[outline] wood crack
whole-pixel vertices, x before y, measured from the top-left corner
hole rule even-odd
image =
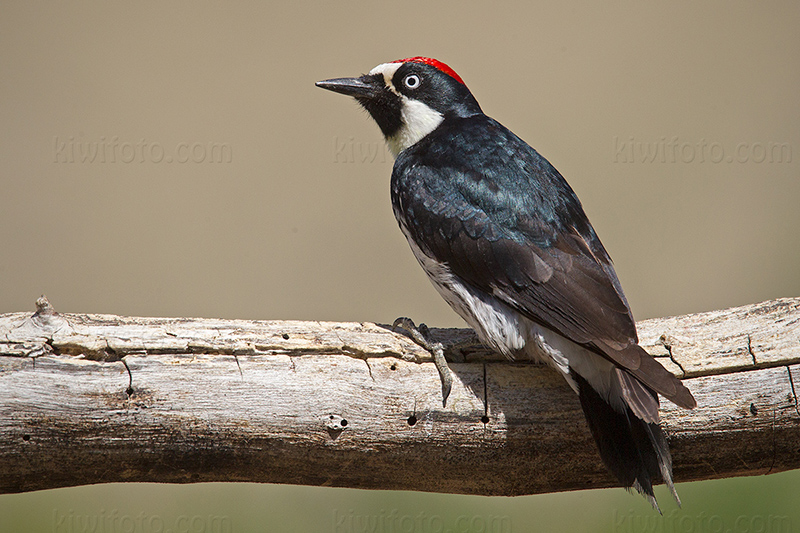
[[[749,333],[747,336],[747,350],[750,355],[752,359],[752,363],[754,367],[758,366],[755,355],[752,349],[751,335]]]
[[[375,381],[375,378],[374,378],[371,366],[369,363],[368,359],[363,359],[367,367],[369,375],[373,382]]]
[[[687,373],[682,365],[679,360],[674,357],[672,349],[672,343],[669,339],[669,335],[665,333],[660,336],[659,340],[668,353],[670,361],[674,363],[681,371],[681,377],[686,377]]]
[[[798,399],[797,395],[793,381],[792,370],[791,372],[791,367],[787,365],[786,367],[792,395],[794,402],[794,408],[796,413],[800,418],[800,409],[798,406]]]

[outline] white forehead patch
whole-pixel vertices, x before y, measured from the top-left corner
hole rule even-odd
[[[369,73],[371,75],[382,74],[384,78],[386,86],[390,88],[394,92],[396,92],[392,82],[392,79],[397,70],[402,66],[402,63],[385,63],[377,66],[372,69]]]

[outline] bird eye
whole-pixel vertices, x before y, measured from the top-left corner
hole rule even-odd
[[[404,83],[407,88],[411,89],[415,89],[420,85],[421,81],[418,75],[414,74],[410,74],[404,78]]]

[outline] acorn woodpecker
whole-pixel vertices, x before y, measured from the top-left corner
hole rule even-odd
[[[414,57],[382,64],[361,77],[332,79],[317,82],[316,86],[353,97],[377,122],[395,159],[391,180],[391,195],[394,214],[414,254],[441,296],[474,329],[482,342],[510,359],[526,358],[546,362],[562,375],[577,394],[603,461],[625,488],[634,487],[658,509],[651,485],[661,477],[680,505],[672,480],[671,455],[659,421],[659,393],[684,409],[697,406],[694,397],[682,383],[639,346],[634,320],[609,256],[592,227],[575,193],[556,169],[534,149],[494,119],[486,116],[460,76],[444,63],[430,58]]]

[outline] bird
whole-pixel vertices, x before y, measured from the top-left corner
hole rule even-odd
[[[394,215],[415,256],[439,294],[476,333],[482,343],[510,359],[544,362],[561,374],[577,396],[604,464],[626,489],[636,489],[660,513],[652,486],[661,478],[680,506],[673,480],[671,454],[659,419],[659,394],[682,408],[696,408],[696,401],[687,387],[640,346],[633,316],[610,257],[588,219],[575,192],[552,164],[523,140],[484,112],[462,78],[448,65],[433,58],[419,56],[383,63],[361,76],[317,81],[318,87],[354,98],[377,123],[395,160],[391,176],[391,199]],[[442,378],[444,402],[451,386],[442,351],[406,319],[397,319],[411,324],[415,339],[431,350]]]

